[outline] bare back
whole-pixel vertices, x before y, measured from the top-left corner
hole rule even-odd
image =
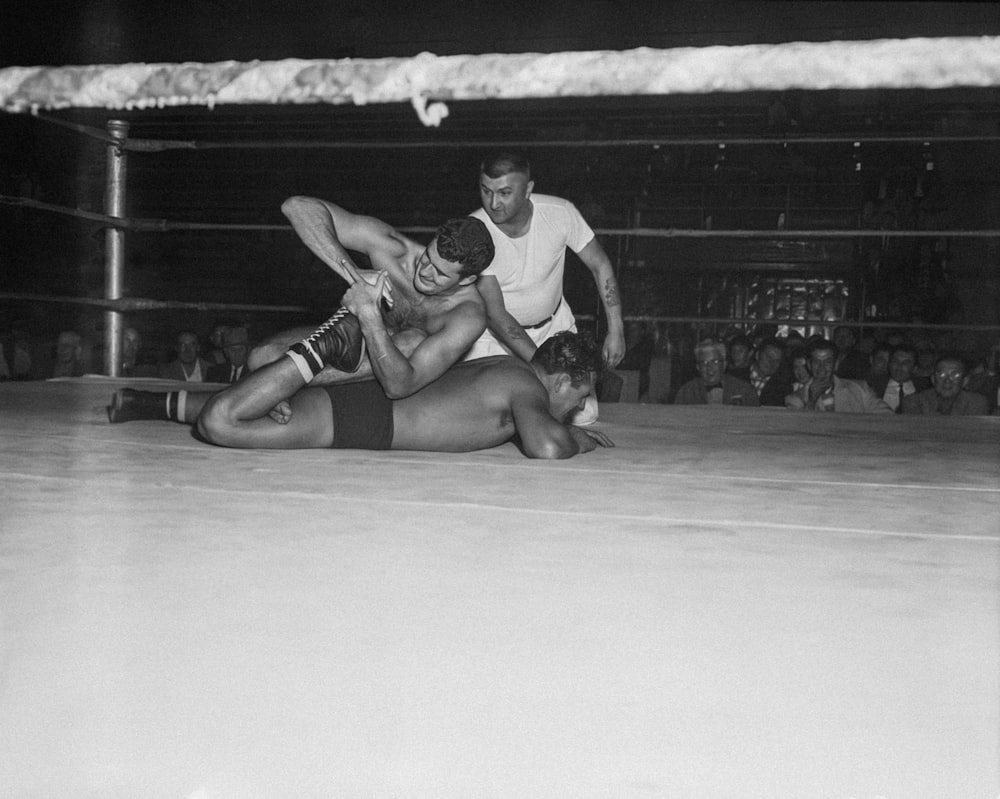
[[[402,450],[469,451],[493,447],[510,440],[516,434],[515,405],[529,405],[548,415],[548,395],[529,364],[507,355],[461,363],[452,368],[436,381],[412,396],[394,402],[394,434],[392,448]]]

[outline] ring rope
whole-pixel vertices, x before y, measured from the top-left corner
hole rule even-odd
[[[79,304],[106,309],[122,313],[157,310],[234,311],[251,311],[293,313],[311,312],[315,309],[304,306],[277,306],[253,304],[241,304],[210,302],[196,302],[161,300],[142,298],[126,298],[110,299],[16,293],[0,292],[0,300],[7,300],[37,302],[48,302],[64,304]]]
[[[601,235],[652,238],[741,238],[750,239],[855,238],[1000,238],[1000,229],[968,230],[898,230],[864,229],[846,230],[746,229],[716,230],[673,228],[595,228],[594,232]],[[118,229],[151,232],[162,232],[186,230],[256,231],[292,231],[289,224],[180,222],[154,218],[122,218],[61,206],[28,198],[0,195],[0,204],[18,206],[80,218]],[[397,227],[401,233],[434,234],[437,227],[421,226]]]
[[[138,298],[123,298],[115,300],[79,297],[0,292],[0,300],[77,304],[103,308],[124,313],[140,311],[168,310],[223,311],[251,311],[293,313],[312,313],[316,309],[304,306],[268,306],[264,305],[202,302],[166,301]],[[846,325],[851,326],[896,329],[958,330],[981,331],[1000,330],[1000,325],[940,324],[838,320],[829,320],[810,318],[774,318],[764,319],[754,318],[636,315],[626,315],[623,319],[628,322],[683,323],[699,325],[718,324],[753,326],[767,325],[812,326]],[[574,314],[577,321],[598,321],[594,314]]]
[[[15,112],[74,107],[125,109],[187,105],[250,104],[365,104],[409,101],[425,126],[439,126],[449,111],[441,100],[461,100],[690,94],[788,90],[941,88],[1000,86],[1000,37],[981,36],[794,43],[605,51],[437,56],[426,52],[411,58],[269,61],[166,64],[134,64],[51,67],[10,67],[0,70],[0,108]]]
[[[899,143],[928,144],[938,142],[1000,142],[1000,135],[903,135],[896,136],[761,137],[671,138],[585,139],[578,140],[430,141],[406,142],[380,141],[319,141],[297,140],[269,141],[227,141],[223,142],[137,139],[128,139],[124,145],[125,149],[138,152],[160,152],[170,150],[262,149],[333,149],[360,150],[458,148],[492,149],[503,147],[530,148],[539,147],[568,148],[695,146],[825,145],[830,144],[874,144]]]
[[[305,140],[237,140],[223,141],[167,140],[140,138],[117,139],[100,128],[70,122],[51,115],[36,113],[35,117],[132,152],[153,153],[175,150],[203,151],[221,149],[389,149],[472,148],[492,149],[505,147],[528,148],[534,147],[573,148],[695,146],[825,145],[830,144],[920,144],[1000,141],[1000,135],[990,134],[867,135],[805,136],[656,137],[609,139],[545,140],[465,140],[455,141],[438,139],[425,141]]]
[[[957,324],[945,323],[922,323],[867,321],[860,321],[845,319],[830,320],[811,318],[763,318],[715,317],[640,315],[623,316],[625,322],[687,323],[698,325],[735,325],[749,327],[755,327],[771,325],[786,325],[794,327],[810,326],[815,327],[847,326],[851,327],[895,329],[987,331],[1000,330],[1000,325]],[[578,321],[600,322],[594,314],[578,314],[574,312],[574,318]]]

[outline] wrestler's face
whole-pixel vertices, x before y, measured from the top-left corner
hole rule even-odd
[[[444,259],[438,251],[436,238],[425,250],[417,260],[415,266],[413,281],[414,288],[419,292],[426,295],[433,295],[442,293],[460,284],[473,283],[474,277],[464,277],[460,276],[461,264]]]
[[[485,174],[480,174],[480,198],[482,206],[492,221],[498,226],[508,223],[519,221],[526,216],[530,208],[530,196],[533,189],[533,182],[522,172],[512,172],[497,178],[491,178]]]
[[[550,406],[550,411],[555,418],[567,423],[573,415],[584,408],[587,397],[592,395],[597,378],[596,373],[590,372],[587,379],[574,385],[568,374],[560,374],[549,392]]]

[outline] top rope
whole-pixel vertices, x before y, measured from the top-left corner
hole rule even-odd
[[[438,126],[447,113],[446,100],[689,94],[750,91],[901,88],[1000,87],[1000,37],[983,36],[849,41],[613,51],[436,56],[425,52],[413,58],[306,60],[164,64],[135,64],[50,67],[11,67],[0,70],[0,108],[16,112],[75,107],[118,109],[137,109],[183,105],[252,104],[356,104],[410,102],[425,125]]]

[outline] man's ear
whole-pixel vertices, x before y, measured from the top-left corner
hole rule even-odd
[[[529,180],[526,185],[526,198],[530,196],[533,190],[534,184],[534,180]]]
[[[557,391],[564,391],[572,387],[572,381],[571,377],[568,373],[560,372],[554,374],[555,382],[555,387]]]
[[[457,284],[461,286],[468,285],[475,283],[478,279],[478,275],[469,275],[460,279]]]

